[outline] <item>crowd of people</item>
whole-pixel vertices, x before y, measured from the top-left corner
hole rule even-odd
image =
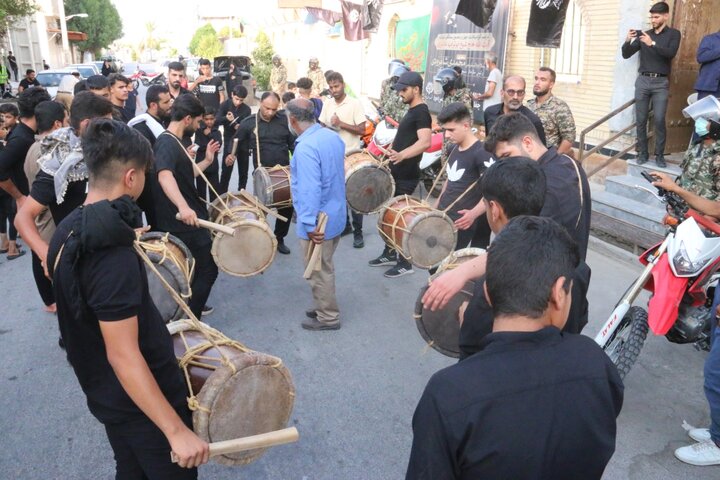
[[[219,270],[211,253],[212,237],[199,223],[209,218],[207,205],[236,186],[229,184],[237,164],[238,190],[246,188],[251,168],[289,168],[292,205],[280,207],[274,229],[279,254],[292,254],[286,243],[293,217],[306,268],[313,245],[323,245],[318,267],[309,276],[313,302],[300,325],[311,332],[341,329],[341,310],[335,294],[334,254],[342,235],[352,233],[354,248],[364,248],[363,216],[347,208],[344,158],[358,150],[367,124],[364,110],[338,71],[322,71],[317,58],[310,58],[307,75],[289,83],[281,57],[274,56],[269,91],[262,93],[256,114],[247,104],[248,88],[213,75],[210,60],[199,61],[200,75],[185,88],[185,64],[171,61],[165,85],[151,85],[145,93],[146,111],[139,113],[128,91],[133,82],[111,70],[73,83],[71,95],[52,101],[46,90],[27,79],[15,106],[2,105],[0,170],[0,248],[13,260],[25,252],[17,245],[18,231],[32,251],[32,273],[45,309],[57,313],[63,347],[96,418],[104,424],[116,459],[118,478],[197,478],[196,467],[208,461],[208,445],[193,433],[184,384],[167,331],[149,293],[145,267],[132,248],[138,231],[150,229],[171,233],[186,245],[196,262],[189,308],[197,319],[214,311],[208,301]],[[590,232],[591,200],[587,175],[574,159],[575,123],[567,103],[553,95],[557,74],[547,66],[534,72],[532,98],[525,103],[527,80],[519,75],[502,75],[492,53],[485,58],[489,74],[484,93],[471,93],[463,81],[461,68],[442,68],[432,80],[443,101],[435,122],[423,97],[424,78],[400,60],[391,61],[381,88],[380,110],[398,122],[397,134],[386,154],[397,195],[413,195],[420,181],[419,161],[435,130],[443,131],[445,180],[433,208],[445,211],[458,230],[455,250],[477,246],[487,252],[433,279],[421,302],[431,311],[445,306],[471,279],[476,281],[474,295],[463,311],[459,339],[461,362],[436,373],[429,381],[413,416],[413,442],[406,478],[600,478],[615,449],[616,421],[623,404],[623,384],[614,365],[595,342],[579,334],[588,322],[587,294],[592,274],[586,260]],[[636,90],[638,120],[647,120],[646,103],[652,99],[656,120],[656,164],[664,165],[664,103],[667,99],[667,75],[680,38],[667,24],[669,8],[661,1],[651,8],[653,28],[647,32],[631,30],[621,52],[626,58],[640,52],[640,70]],[[657,185],[679,194],[700,211],[718,218],[720,108],[695,119],[697,141],[689,150],[679,182],[659,173]],[[690,432],[697,444],[677,450],[676,457],[690,464],[720,465],[720,347],[717,329],[706,367],[705,384],[712,417],[712,428]],[[368,266],[386,267],[385,276],[392,279],[415,272],[410,261],[390,243]],[[484,141],[475,134],[474,101],[483,101]],[[639,163],[647,162],[647,135],[639,130]],[[718,83],[708,86],[710,97],[720,91]],[[170,463],[170,450],[180,458],[178,464]]]

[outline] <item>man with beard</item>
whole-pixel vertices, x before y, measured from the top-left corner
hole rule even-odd
[[[392,147],[388,150],[389,156],[391,173],[395,181],[395,189],[394,196],[405,195],[411,195],[417,186],[420,178],[420,170],[419,165],[423,152],[431,145],[431,131],[432,121],[428,107],[424,102],[422,97],[423,79],[417,72],[406,72],[401,75],[393,87],[403,101],[409,108],[401,121]],[[408,259],[403,257],[392,247],[386,244],[384,250],[379,257],[370,261],[369,265],[373,267],[387,266],[397,262],[394,266],[383,274],[390,279],[414,273],[412,266]]]
[[[504,81],[501,93],[502,103],[491,107],[485,110],[485,131],[489,135],[497,119],[504,115],[516,112],[521,114],[528,118],[536,128],[539,137],[544,146],[546,143],[546,139],[544,129],[540,118],[528,108],[522,105],[525,94],[526,82],[524,78],[520,76],[510,76]]]
[[[315,57],[311,57],[309,61],[309,68],[306,76],[312,81],[311,96],[316,98],[320,97],[321,92],[327,88],[326,80],[322,70],[319,66],[319,60]],[[298,87],[300,86],[298,80]]]
[[[204,107],[211,107],[216,111],[225,100],[225,87],[221,78],[212,75],[212,67],[209,60],[203,58],[198,62],[200,74],[193,84],[189,86],[189,90],[197,95]]]
[[[180,62],[171,62],[168,66],[168,72],[167,85],[170,95],[173,100],[183,94],[190,93],[190,91],[182,86],[183,81],[185,77],[185,66]]]
[[[554,96],[552,92],[556,78],[556,74],[554,70],[548,67],[540,67],[536,73],[533,91],[535,98],[528,101],[528,108],[534,112],[541,120],[546,137],[546,148],[555,147],[560,154],[571,154],[576,134],[575,122],[571,111],[566,102]]]
[[[272,62],[273,66],[271,72],[270,81],[270,90],[276,93],[281,98],[287,89],[287,69],[282,63],[282,58],[278,55],[274,55],[272,58]]]
[[[198,219],[208,220],[207,206],[198,197],[195,182],[197,171],[203,171],[210,166],[220,146],[217,142],[211,140],[206,149],[206,156],[202,161],[195,163],[193,151],[185,147],[182,142],[183,136],[192,136],[199,127],[204,110],[202,103],[190,93],[177,98],[173,104],[168,129],[159,136],[154,144],[155,164],[159,188],[153,188],[156,211],[156,230],[168,232],[176,236],[188,247],[195,261],[195,275],[191,285],[193,295],[188,305],[197,318],[211,313],[213,309],[206,303],[218,274],[218,269],[211,253],[212,240],[209,231],[198,226]],[[176,219],[178,212],[181,219]]]
[[[260,166],[270,168],[277,166],[289,166],[290,156],[295,147],[295,136],[290,132],[285,114],[279,114],[280,97],[274,92],[267,91],[262,95],[258,114],[249,116],[242,121],[236,135],[238,142],[238,150],[236,158],[229,157],[231,165],[234,161],[249,162],[250,151],[252,150],[256,168]],[[278,213],[288,219],[287,221],[276,219],[274,233],[278,242],[277,251],[282,254],[291,254],[290,249],[285,245],[284,240],[288,233],[293,212],[293,206],[278,208]]]
[[[230,156],[232,152],[233,139],[243,119],[251,115],[251,108],[245,102],[248,92],[247,88],[242,85],[236,85],[231,93],[231,98],[223,102],[216,116],[216,122],[218,126],[223,126],[223,143],[224,145],[221,166],[220,189],[218,193],[222,194],[228,191],[230,179],[232,174],[234,161]],[[248,173],[248,161],[238,163],[238,191],[246,188]]]
[[[27,89],[31,87],[37,87],[42,86],[36,78],[36,72],[32,69],[28,69],[26,72],[26,77],[22,80],[19,83],[18,89],[18,93],[20,93]]]
[[[130,82],[128,78],[118,73],[113,73],[108,76],[108,81],[110,96],[110,100],[114,108],[113,118],[124,123],[129,122],[133,117],[128,118],[125,108],[125,104],[128,98],[128,85]]]
[[[165,130],[164,126],[168,120],[173,100],[167,87],[163,85],[151,85],[146,92],[146,99],[147,109],[145,113],[137,116],[128,122],[128,125],[138,130],[150,143],[153,147],[158,136]]]

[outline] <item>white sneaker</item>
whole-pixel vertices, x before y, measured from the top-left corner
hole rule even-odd
[[[707,441],[694,444],[689,446],[678,448],[674,453],[679,460],[685,463],[698,466],[720,465],[720,448],[711,441]]]
[[[708,428],[696,428],[688,431],[689,437],[698,442],[706,442],[711,440],[711,436]]]

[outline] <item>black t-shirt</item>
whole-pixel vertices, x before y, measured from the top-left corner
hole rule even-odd
[[[417,131],[423,129],[430,129],[432,125],[432,121],[427,104],[422,103],[409,109],[399,124],[397,133],[392,146],[393,150],[399,152],[412,145],[418,141]],[[415,180],[419,179],[420,175],[419,163],[422,157],[422,153],[415,157],[406,159],[398,164],[390,164],[391,173],[395,179],[404,180]]]
[[[438,208],[443,211],[460,196],[465,194],[447,213],[454,221],[459,218],[458,211],[475,207],[482,197],[482,192],[479,180],[493,160],[492,156],[485,150],[482,142],[477,141],[466,150],[462,151],[456,146],[449,155],[446,169],[447,175],[447,185],[444,192],[439,200]],[[476,181],[475,186],[465,195],[466,190]]]
[[[186,94],[190,94],[191,92],[187,89],[181,86],[179,89],[179,92],[178,97],[181,95]],[[177,97],[172,94],[172,92],[169,92],[170,95],[173,100],[177,98]]]
[[[191,160],[177,137],[166,130],[157,139],[154,146],[155,161],[154,165],[158,176],[164,169],[172,172],[179,189],[189,207],[193,209],[201,219],[208,219],[207,208],[198,196],[195,184],[194,168]],[[162,231],[173,232],[189,232],[198,229],[175,219],[178,209],[165,194],[159,182],[153,186],[152,191],[155,201],[156,229]]]
[[[217,110],[220,105],[220,92],[225,92],[225,87],[221,78],[217,77],[214,77],[209,80],[204,81],[198,84],[195,89],[195,92],[202,104],[206,107],[210,106]]]
[[[36,87],[41,85],[37,79],[34,79],[32,82],[25,78],[21,80],[19,84],[19,88],[22,87],[20,88],[26,89],[32,86]]]
[[[258,125],[260,152],[260,161],[263,167],[272,167],[278,165],[289,166],[290,152],[294,151],[295,136],[289,131],[287,117],[279,111],[269,122],[259,118]],[[256,150],[256,139],[255,135],[256,115],[251,115],[243,120],[235,136],[239,140],[238,147],[238,157],[241,161],[249,157],[249,152]]]
[[[540,119],[535,113],[523,104],[516,112],[523,115],[531,121],[535,127],[540,140],[543,145],[547,144],[544,128]],[[505,115],[504,110],[504,104],[501,103],[487,108],[484,112],[484,120],[486,132],[490,132],[497,119]]]
[[[125,422],[143,418],[144,414],[126,393],[109,362],[99,323],[117,321],[137,316],[139,348],[161,390],[171,405],[181,407],[186,403],[187,389],[175,356],[170,335],[149,294],[147,276],[144,266],[131,247],[112,247],[93,252],[84,252],[73,266],[79,243],[77,233],[70,235],[71,230],[78,229],[83,208],[78,208],[59,224],[51,242],[48,256],[53,265],[61,246],[65,244],[61,257],[53,273],[53,283],[56,297],[58,322],[68,358],[85,393],[90,411],[100,422],[108,424]]]
[[[74,210],[79,206],[83,204],[86,198],[87,184],[87,180],[72,182],[68,183],[63,202],[58,205],[54,182],[54,177],[43,171],[39,171],[32,185],[30,196],[40,204],[48,207],[55,223],[57,225],[62,221]]]
[[[213,127],[208,135],[204,134],[205,129],[201,124],[201,128],[198,129],[195,134],[195,144],[199,146],[195,159],[196,163],[198,163],[205,159],[207,146],[211,140],[218,142],[218,144],[222,144],[222,136],[217,127]],[[204,171],[210,173],[218,171],[219,167],[218,159],[219,151],[215,155],[214,162]]]
[[[564,334],[553,326],[534,332],[494,332],[484,339],[481,351],[464,361],[441,370],[430,379],[413,416],[413,442],[406,479],[572,479],[599,480],[615,450],[616,422],[623,403],[623,384],[612,361],[593,340],[581,335]]]
[[[12,130],[7,139],[5,146],[0,152],[0,180],[11,180],[17,189],[24,195],[29,195],[29,187],[27,178],[24,171],[24,162],[28,151],[35,141],[35,135],[32,129],[20,121]]]
[[[224,148],[225,156],[232,150],[232,140],[236,133],[243,119],[248,118],[251,114],[251,108],[243,102],[238,108],[232,103],[232,99],[229,99],[221,104],[216,116],[216,125],[224,127],[223,133],[224,143]],[[227,118],[227,112],[232,112],[235,118],[233,120],[232,124]]]

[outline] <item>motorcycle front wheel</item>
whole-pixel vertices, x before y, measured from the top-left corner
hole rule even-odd
[[[648,332],[648,316],[646,311],[642,307],[632,306],[623,318],[613,335],[604,348],[606,353],[617,367],[620,376],[623,380],[636,362],[642,348]]]

